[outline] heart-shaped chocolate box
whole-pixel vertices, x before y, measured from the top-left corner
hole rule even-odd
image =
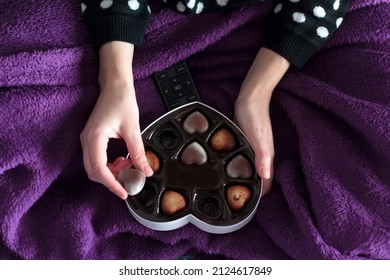
[[[190,223],[207,232],[214,233],[227,233],[240,229],[252,218],[258,206],[262,189],[262,180],[258,176],[254,166],[254,154],[249,142],[240,129],[225,116],[212,108],[200,102],[193,102],[170,111],[149,125],[142,133],[144,144],[151,163],[155,171],[153,176],[147,178],[142,191],[136,195],[127,197],[126,203],[132,215],[142,224],[150,228],[163,231],[176,229]]]

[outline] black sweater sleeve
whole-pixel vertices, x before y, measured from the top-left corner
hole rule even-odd
[[[91,34],[93,41],[96,46],[100,46],[107,42],[114,41],[122,41],[132,43],[137,46],[141,46],[151,13],[147,0],[83,0],[81,4],[81,8],[87,27]]]
[[[276,52],[284,57],[297,67],[302,67],[310,57],[322,47],[337,29],[342,22],[349,5],[349,0],[317,0],[313,1],[303,0],[282,0],[274,7],[273,16],[271,20],[269,29],[263,45],[264,46]]]
[[[340,25],[348,8],[350,0],[277,0],[263,46],[272,50],[284,57],[297,67],[302,67],[309,58],[323,46]],[[95,45],[100,46],[107,42],[116,40],[128,42],[140,47],[144,36],[150,16],[150,10],[147,0],[83,0],[81,7],[87,26],[91,33]],[[181,13],[190,14],[196,14],[210,10],[232,8],[256,3],[262,0],[162,0]]]

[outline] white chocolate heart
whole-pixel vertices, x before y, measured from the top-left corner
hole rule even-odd
[[[241,155],[238,155],[230,161],[226,168],[226,172],[229,177],[234,178],[241,178],[246,179],[251,177],[253,172],[251,165],[245,157]]]
[[[206,132],[209,127],[209,124],[206,118],[203,114],[198,111],[195,111],[188,116],[183,123],[183,129],[187,132],[193,134],[191,133],[199,132],[197,133],[202,133]]]
[[[204,164],[207,160],[207,154],[203,147],[197,142],[193,142],[185,148],[181,155],[181,161],[186,164],[189,165],[195,164],[196,165],[200,165]]]
[[[118,180],[126,190],[129,195],[132,196],[138,194],[143,188],[145,184],[146,179],[146,175],[142,172],[136,169],[124,169],[120,171],[118,176]]]

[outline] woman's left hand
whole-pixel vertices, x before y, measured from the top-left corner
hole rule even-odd
[[[271,188],[273,176],[273,164],[275,152],[274,151],[273,136],[271,122],[269,112],[269,102],[265,101],[260,98],[240,97],[236,100],[235,107],[235,121],[247,137],[253,148],[255,155],[255,160],[256,170],[258,174],[263,180],[263,187],[262,196],[268,193]]]
[[[255,160],[256,170],[259,176],[264,180],[262,196],[268,193],[271,189],[273,176],[273,164],[275,152],[274,149],[272,127],[270,118],[269,107],[272,94],[276,86],[289,68],[290,64],[286,59],[273,51],[266,48],[261,48],[256,57],[242,85],[238,96],[235,103],[235,121],[247,137],[253,148],[255,155]]]

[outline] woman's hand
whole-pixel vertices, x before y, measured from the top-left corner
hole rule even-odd
[[[274,150],[272,129],[269,111],[269,106],[272,94],[274,89],[289,67],[290,63],[284,58],[269,49],[261,48],[250,69],[241,87],[239,95],[235,103],[235,120],[237,124],[242,130],[249,140],[254,150],[255,156],[256,171],[264,181],[262,196],[266,194],[270,191],[272,183],[273,173]]]
[[[100,50],[100,68],[99,79],[101,90],[98,100],[80,137],[83,150],[83,159],[85,168],[89,178],[104,185],[111,191],[122,199],[126,199],[127,193],[116,179],[114,174],[119,172],[118,168],[127,168],[133,165],[138,169],[144,172],[146,176],[151,176],[153,173],[147,161],[141,136],[139,121],[139,114],[133,82],[133,77],[131,64],[134,50],[134,46],[130,44],[121,42],[111,42],[102,46]],[[122,159],[119,164],[107,164],[107,147],[110,138],[123,138],[127,146],[131,161]]]
[[[255,162],[257,173],[264,181],[262,195],[268,193],[272,185],[273,169],[274,150],[272,129],[269,111],[269,104],[260,97],[247,98],[241,97],[236,100],[235,107],[235,121],[247,137],[254,150],[255,156]]]

